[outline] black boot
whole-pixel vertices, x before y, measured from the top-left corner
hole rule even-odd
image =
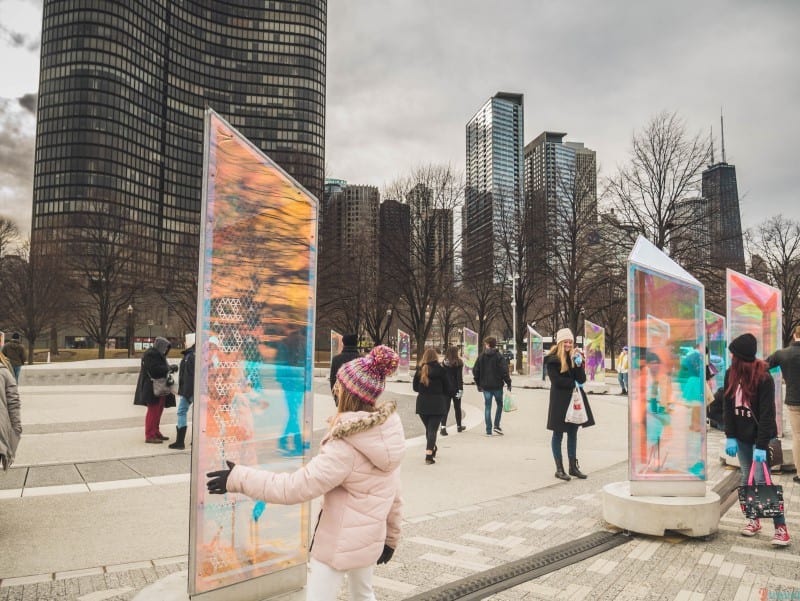
[[[585,479],[588,477],[580,471],[578,464],[577,458],[569,458],[569,475],[576,477],[580,479]]]
[[[570,476],[566,474],[564,470],[563,463],[563,459],[555,459],[556,470],[555,475],[556,478],[561,479],[567,481],[571,480]]]
[[[176,449],[181,450],[185,449],[185,444],[184,444],[187,427],[185,426],[183,427],[176,427],[177,434],[175,443],[168,445],[170,449]]]

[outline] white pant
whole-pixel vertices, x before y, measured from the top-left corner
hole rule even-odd
[[[307,586],[306,601],[336,601],[343,579],[347,574],[350,601],[376,601],[372,586],[372,580],[373,566],[345,571],[337,570],[311,557],[310,562],[310,573]]]
[[[793,461],[796,467],[800,465],[800,406],[796,405],[783,405],[787,411],[792,435],[792,443]],[[797,473],[800,474],[800,468]]]

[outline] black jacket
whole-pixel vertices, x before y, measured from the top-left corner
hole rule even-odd
[[[416,403],[416,413],[420,415],[445,415],[449,407],[450,398],[456,393],[452,385],[451,379],[446,372],[444,367],[436,361],[427,364],[429,382],[427,386],[422,383],[420,378],[421,368],[416,369],[412,384],[414,392],[418,392]]]
[[[340,367],[346,363],[361,356],[356,346],[344,346],[342,352],[334,356],[331,361],[329,378],[331,391],[332,391],[336,381],[336,375]]]
[[[134,405],[146,405],[158,403],[158,398],[154,396],[152,379],[163,378],[171,371],[166,356],[170,348],[169,341],[161,337],[157,337],[152,347],[146,351],[142,357],[140,371],[134,401]],[[165,407],[172,407],[176,406],[174,394],[168,394],[166,399]]]
[[[726,393],[724,398],[723,413],[725,428],[725,434],[727,438],[734,438],[745,443],[755,444],[757,449],[767,450],[771,439],[777,436],[777,432],[774,391],[774,379],[768,373],[758,384],[754,398],[748,399],[750,410],[745,407],[735,408],[735,397]],[[727,390],[730,372],[726,372],[724,380],[724,389]]]
[[[771,368],[779,366],[786,384],[786,397],[785,401],[787,405],[800,405],[800,342],[794,341],[788,347],[779,350],[772,354],[766,360]]]
[[[511,380],[506,359],[499,353],[497,349],[491,347],[484,350],[476,361],[472,370],[475,383],[480,390],[497,390],[502,389],[504,383],[510,387],[511,385]]]
[[[548,413],[547,429],[557,432],[566,432],[566,426],[565,417],[577,382],[582,384],[586,382],[586,375],[584,367],[571,366],[566,373],[561,373],[561,363],[557,354],[547,354],[544,359],[544,365],[551,384],[550,389]],[[589,427],[595,424],[592,411],[586,393],[581,388],[581,393],[589,419],[582,427]]]
[[[452,366],[446,363],[444,365],[445,371],[450,381],[450,388],[452,391],[452,396],[455,396],[457,391],[463,391],[463,364],[456,366]]]
[[[181,352],[183,356],[180,363],[179,374],[179,385],[178,394],[192,402],[194,393],[195,361],[195,346],[193,345]]]

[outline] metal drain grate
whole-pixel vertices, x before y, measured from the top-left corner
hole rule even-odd
[[[406,601],[477,601],[535,578],[591,557],[629,541],[631,537],[623,534],[602,531],[594,533],[525,558],[496,567],[408,598]]]

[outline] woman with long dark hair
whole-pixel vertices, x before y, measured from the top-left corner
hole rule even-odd
[[[453,390],[452,396],[448,401],[447,407],[441,423],[441,430],[440,434],[444,436],[448,435],[446,425],[451,401],[454,409],[457,427],[457,432],[463,432],[465,428],[462,423],[461,401],[463,394],[463,362],[459,356],[458,348],[454,346],[450,346],[445,353],[444,366],[446,373],[450,380],[451,389]]]
[[[757,463],[754,475],[755,483],[760,484],[764,482],[769,441],[777,435],[774,382],[769,372],[768,363],[756,358],[757,340],[752,334],[746,333],[734,339],[728,347],[732,355],[731,364],[725,375],[723,414],[726,438],[726,455],[739,457],[742,487],[747,484],[753,461]],[[772,545],[785,546],[789,545],[790,540],[784,515],[773,518],[775,530]],[[749,519],[740,533],[745,536],[755,536],[761,529],[760,519]]]
[[[418,393],[416,404],[416,411],[425,426],[426,432],[426,464],[434,464],[437,450],[436,441],[438,431],[442,418],[446,411],[449,400],[453,393],[445,368],[439,362],[438,353],[434,348],[428,347],[424,352],[413,379],[413,390]]]

